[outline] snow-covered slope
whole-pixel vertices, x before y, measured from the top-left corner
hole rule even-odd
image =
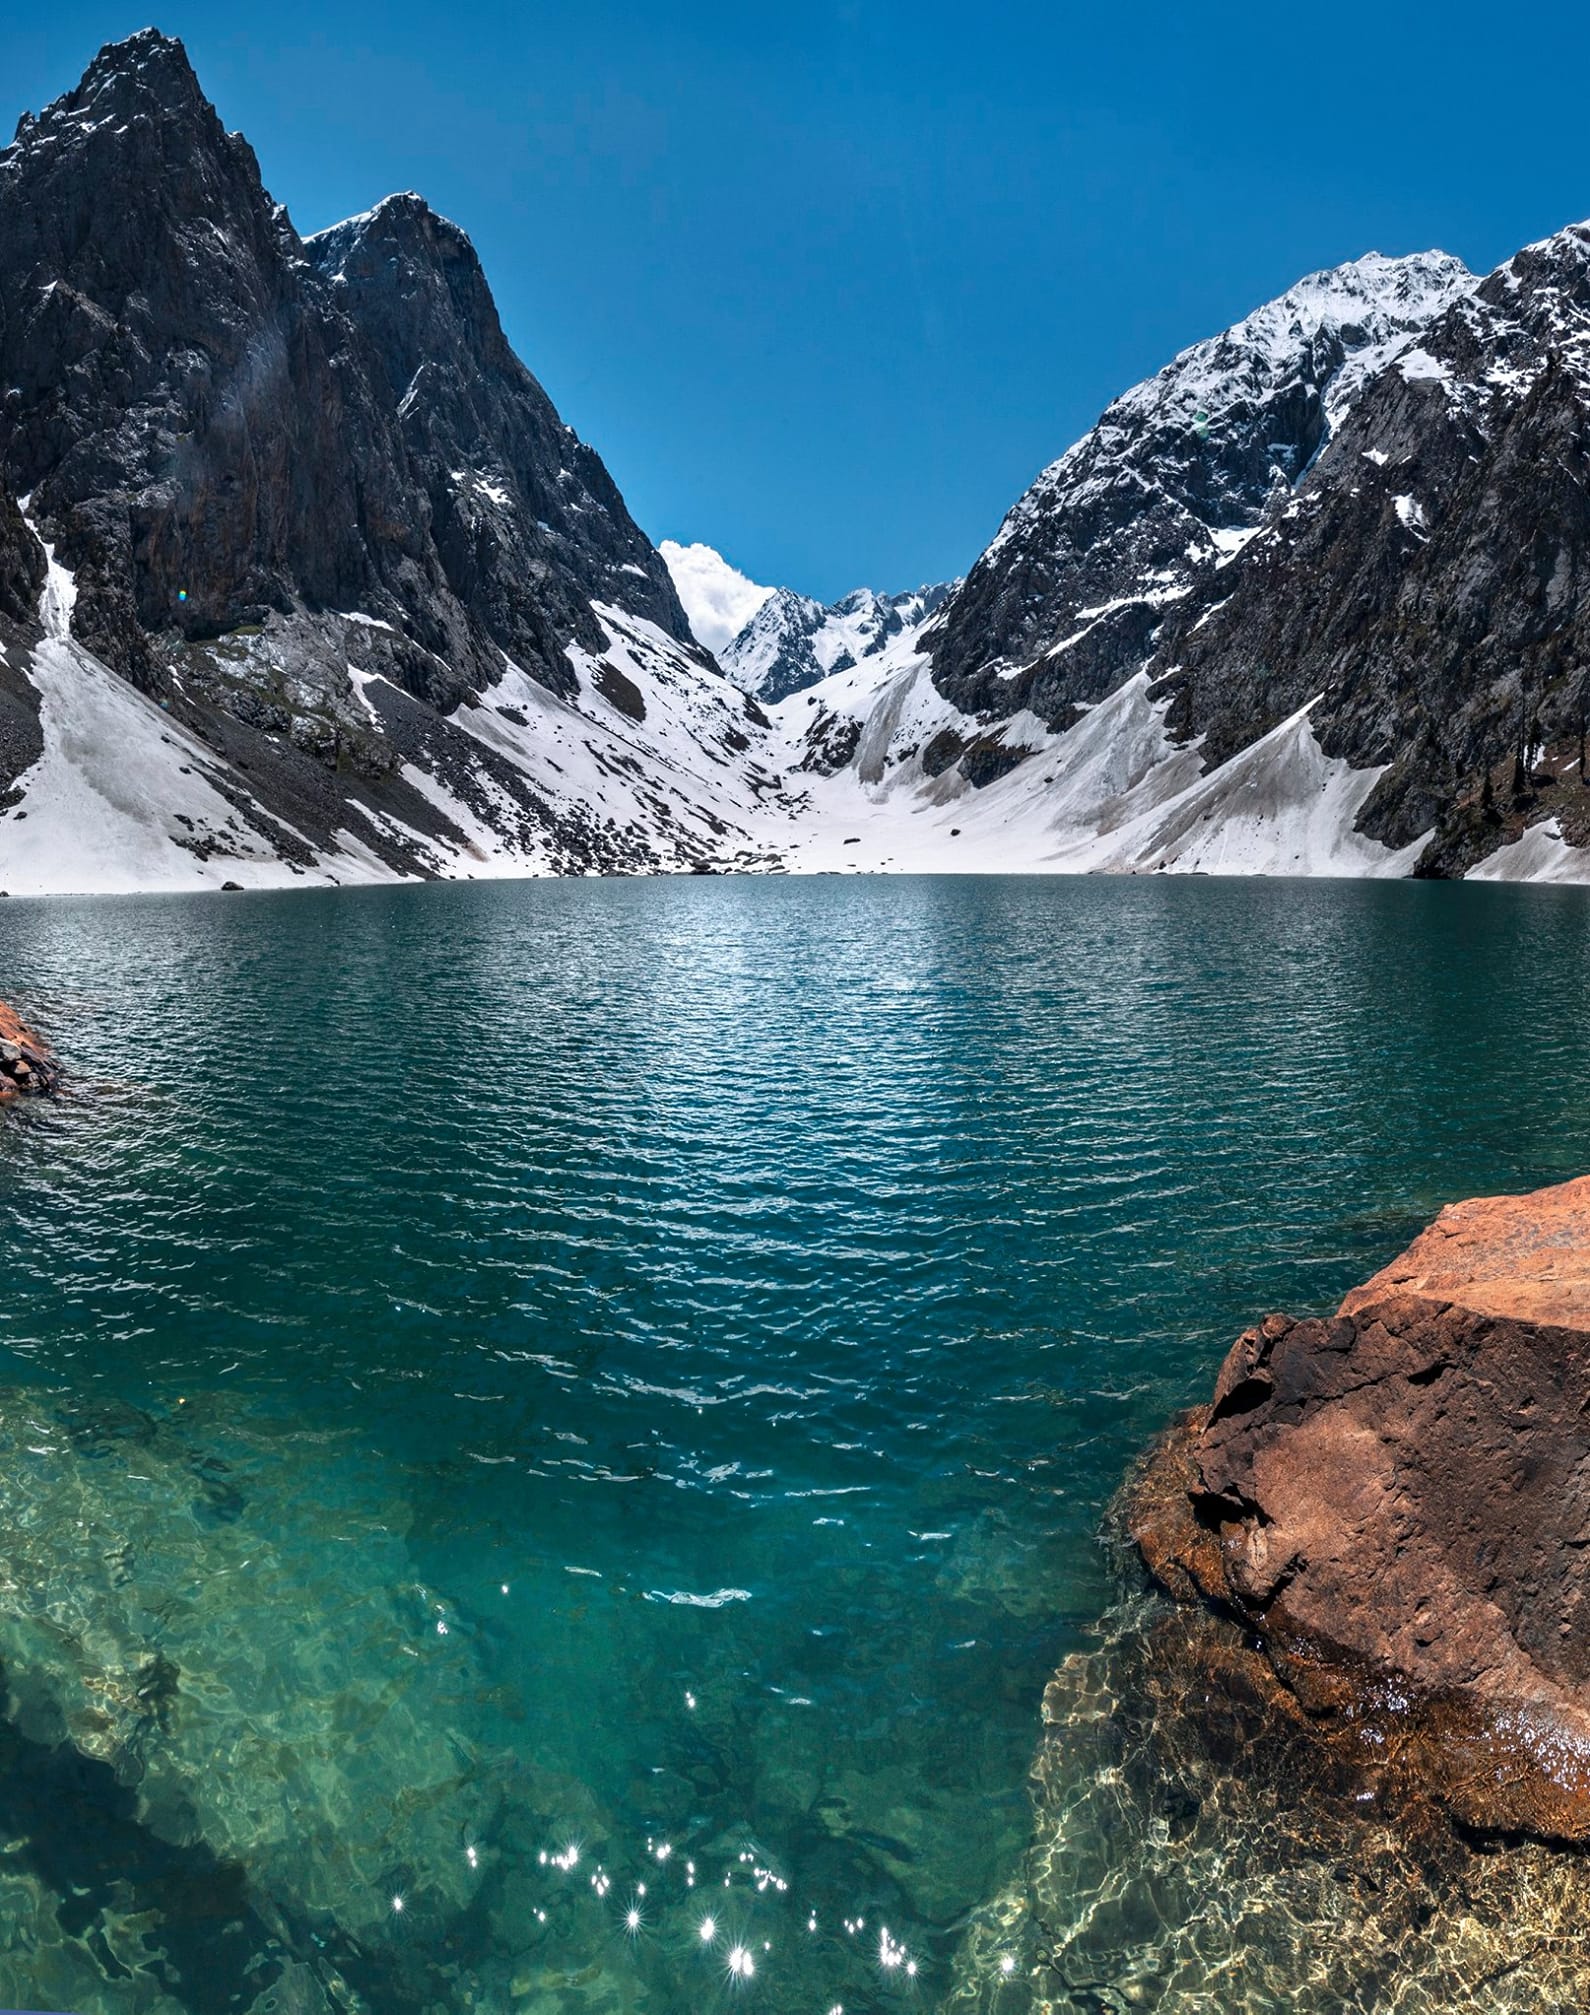
[[[786,790],[796,829],[786,854],[790,866],[810,872],[1045,872],[1390,877],[1410,873],[1424,841],[1396,852],[1357,832],[1357,817],[1381,775],[1324,755],[1305,708],[1224,764],[1206,770],[1197,747],[1179,746],[1166,730],[1165,708],[1142,671],[1058,732],[1027,711],[989,728],[959,713],[936,688],[920,652],[876,687],[853,671],[837,674],[772,711],[787,748]]]
[[[796,597],[773,597],[730,651],[758,673],[805,795],[798,859],[820,866],[1367,874],[1407,872],[1420,847],[1379,845],[1355,826],[1386,765],[1354,767],[1323,752],[1314,727],[1315,701],[1299,702],[1217,759],[1170,721],[1175,692],[1152,685],[1146,671],[1168,618],[1186,625],[1216,610],[1242,574],[1245,550],[1289,501],[1367,389],[1476,283],[1455,259],[1433,254],[1397,261],[1375,255],[1306,279],[1220,336],[1194,346],[1112,405],[1095,428],[1039,477],[941,614],[905,630],[885,653],[819,663],[823,677],[769,690],[764,668],[785,636],[815,633],[822,611]]]
[[[417,701],[380,668],[388,625],[355,612],[327,620],[323,644],[341,648],[350,706],[364,714],[372,739],[403,753],[398,767],[318,789],[322,768],[270,730],[218,735],[216,717],[191,706],[177,673],[174,699],[161,703],[130,686],[71,633],[77,584],[47,546],[48,570],[39,612],[41,634],[26,652],[2,643],[0,651],[20,657],[35,696],[43,751],[14,781],[0,824],[0,887],[12,895],[89,893],[595,872],[687,872],[706,864],[755,870],[779,864],[780,850],[761,835],[789,816],[773,766],[778,743],[748,699],[648,620],[599,603],[592,612],[605,646],[599,654],[568,646],[572,692],[557,694],[504,657],[499,680],[448,719]],[[245,646],[266,658],[273,645],[259,637]]]
[[[1112,403],[1093,429],[1043,472],[1013,508],[930,637],[936,679],[967,710],[1006,715],[1028,707],[1059,724],[1071,703],[1101,698],[1147,660],[1166,615],[1218,599],[1224,569],[1311,467],[1365,385],[1475,283],[1460,262],[1443,253],[1397,259],[1371,255],[1305,279],[1218,336],[1195,345]]]
[[[1166,718],[1179,740],[1196,738],[1208,761],[1231,756],[1316,695],[1312,719],[1324,747],[1356,768],[1384,773],[1360,814],[1363,830],[1399,850],[1428,832],[1421,873],[1460,875],[1537,825],[1551,824],[1570,848],[1590,845],[1590,796],[1579,773],[1590,681],[1590,227],[1578,224],[1526,249],[1455,299],[1387,366],[1363,383],[1304,483],[1265,524],[1224,578],[1215,604],[1167,620],[1151,670],[1173,703]]]
[[[0,885],[14,894],[408,877],[751,869],[1453,874],[1576,880],[1590,847],[1582,742],[1590,716],[1590,227],[1571,227],[1478,282],[1445,254],[1363,259],[1307,279],[1129,391],[1020,498],[964,583],[821,603],[756,583],[706,545],[651,546],[605,470],[508,345],[469,238],[408,193],[305,240],[265,191],[247,143],[223,129],[177,43],[149,29],[109,48],[0,157]]]

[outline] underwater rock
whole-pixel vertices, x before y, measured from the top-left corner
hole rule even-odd
[[[0,1105],[20,1096],[46,1096],[58,1091],[60,1083],[60,1067],[48,1045],[21,1020],[4,1002],[0,1002]]]
[[[1067,1656],[1044,1696],[1044,1732],[1033,1770],[1034,1830],[1031,1848],[1011,1881],[971,1918],[940,2015],[1125,2015],[1137,2009],[1172,2015],[1331,2015],[1374,2009],[1377,2015],[1532,2015],[1590,2007],[1590,1869],[1582,1851],[1528,1839],[1502,1845],[1466,1834],[1429,1798],[1317,1737],[1304,1715],[1276,1712],[1278,1684],[1231,1617],[1130,1586],[1099,1624],[1095,1645]]]
[[[1590,1177],[1524,1196],[1474,1200],[1449,1207],[1406,1253],[1349,1295],[1331,1321],[1272,1316],[1237,1340],[1220,1373],[1213,1402],[1173,1428],[1129,1487],[1125,1521],[1149,1570],[1174,1597],[1212,1602],[1249,1629],[1249,1685],[1352,1765],[1388,1770],[1473,1828],[1572,1842],[1590,1838]],[[1194,1691],[1212,1676],[1194,1667],[1183,1677]]]
[[[214,1396],[196,1395],[173,1416],[10,1387],[0,1391],[0,1776],[57,1774],[83,1812],[118,1830],[117,1883],[106,1885],[103,1921],[126,1946],[118,1963],[180,2003],[191,1975],[160,1912],[179,1878],[207,1896],[239,1948],[236,2006],[298,1967],[310,1983],[287,2007],[416,2010],[449,2005],[459,1923],[503,1889],[505,1855],[523,1863],[548,1821],[536,1770],[469,1733],[487,1685],[468,1616],[423,1577],[407,1547],[405,1506],[366,1465],[353,1438],[328,1427],[288,1433]],[[76,1980],[46,2005],[99,2008]],[[202,1965],[224,1974],[218,1930],[209,1927]],[[46,1856],[34,1827],[23,1848],[48,1871],[68,1850]],[[107,2007],[144,2007],[108,1989]]]

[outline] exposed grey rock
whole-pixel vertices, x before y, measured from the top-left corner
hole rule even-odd
[[[14,497],[0,487],[0,616],[19,624],[31,623],[45,577],[45,562],[42,547],[25,522]]]
[[[74,630],[116,668],[165,689],[151,632],[211,638],[276,612],[351,608],[395,616],[423,651],[408,662],[417,689],[445,704],[500,675],[502,650],[558,690],[571,683],[563,643],[602,647],[588,601],[606,593],[686,643],[689,633],[665,567],[630,518],[598,458],[573,436],[508,346],[469,240],[414,196],[398,196],[305,246],[265,189],[248,143],[222,129],[179,44],[150,29],[100,52],[77,89],[25,124],[0,159],[0,267],[9,278],[0,316],[0,462],[80,582]]]
[[[388,198],[367,215],[312,237],[307,252],[370,348],[369,371],[380,405],[398,424],[411,476],[423,487],[430,534],[450,594],[493,642],[560,691],[573,685],[562,647],[571,637],[598,654],[605,639],[590,610],[592,599],[617,603],[688,644],[691,636],[666,566],[633,522],[601,460],[562,423],[546,394],[508,345],[476,254],[466,235],[411,193]],[[372,558],[386,588],[413,618],[432,604],[428,582],[419,581],[417,598],[403,593],[407,571],[384,528],[372,542]],[[460,641],[440,626],[418,640],[450,662],[457,658]]]
[[[1029,707],[1057,728],[1147,666],[1168,730],[1213,773],[1303,709],[1325,755],[1383,775],[1357,817],[1359,831],[1395,850],[1429,836],[1417,872],[1458,875],[1547,816],[1565,841],[1590,845],[1590,799],[1578,770],[1583,725],[1590,710],[1590,618],[1584,595],[1590,535],[1590,230],[1573,226],[1477,282],[1440,254],[1393,262],[1373,257],[1312,279],[1127,394],[1022,499],[926,641],[938,689],[972,717],[998,721]]]
[[[1220,566],[1292,491],[1371,375],[1473,282],[1458,260],[1434,252],[1411,259],[1366,258],[1307,278],[1221,335],[1195,346],[1114,402],[1092,430],[1043,473],[1017,504],[928,637],[938,687],[966,712],[1004,716],[1028,707],[1058,724],[1076,701],[1096,701],[1142,665],[1168,609],[1205,606],[1224,590]]]
[[[31,676],[47,542],[76,585],[57,641],[95,657],[74,661],[93,724],[78,718],[71,743],[103,772],[88,795],[120,802],[105,721],[126,717],[94,682],[103,665],[144,691],[205,754],[169,770],[203,778],[230,810],[204,819],[174,797],[167,836],[201,865],[238,849],[305,872],[334,856],[359,872],[434,874],[495,846],[561,871],[689,865],[692,825],[750,842],[733,821],[757,796],[757,724],[691,636],[668,573],[595,454],[578,440],[508,345],[476,255],[463,232],[406,194],[305,243],[265,190],[251,149],[221,126],[178,43],[150,29],[100,51],[78,88],[22,124],[0,163],[0,691],[0,798],[44,751],[40,680]],[[637,755],[623,740],[648,710],[627,664],[679,689],[705,743],[741,746],[726,792],[666,719]],[[504,695],[525,733],[516,747],[483,741],[469,715],[479,694],[516,676],[544,694],[536,721]],[[637,801],[641,781],[605,793],[563,784],[573,755],[580,776],[638,762],[653,796],[684,800],[685,826]],[[124,758],[148,770],[172,736],[145,718]],[[606,663],[600,686],[582,692],[579,666]]]
[[[1575,773],[1580,722],[1590,702],[1590,494],[1590,231],[1578,226],[1522,253],[1449,309],[1423,336],[1418,350],[1383,372],[1368,389],[1298,496],[1232,570],[1231,595],[1199,625],[1169,623],[1156,666],[1177,698],[1171,721],[1182,735],[1199,734],[1214,761],[1318,694],[1312,718],[1325,749],[1363,767],[1392,764],[1363,814],[1364,829],[1396,846],[1435,828],[1424,870],[1459,873],[1502,838],[1504,816],[1556,813],[1567,838],[1590,840],[1590,805]],[[1488,818],[1481,804],[1487,774],[1497,803]],[[1513,806],[1515,756],[1526,802]]]
[[[964,584],[820,604],[780,590],[723,653],[737,693],[689,631],[669,574],[610,481],[509,347],[469,239],[408,193],[304,242],[265,190],[247,142],[221,128],[178,44],[150,29],[101,51],[77,89],[20,126],[0,173],[0,863],[12,888],[94,887],[158,825],[156,852],[131,885],[190,886],[247,859],[254,879],[519,871],[613,872],[810,861],[811,819],[846,818],[846,790],[938,815],[964,793],[982,859],[1138,871],[1199,864],[1281,872],[1408,872],[1460,873],[1549,817],[1548,850],[1590,838],[1578,753],[1590,701],[1581,593],[1586,524],[1587,234],[1566,231],[1480,283],[1444,254],[1365,259],[1309,278],[1125,395],[1022,498]],[[85,881],[54,871],[37,836],[53,805],[140,806],[144,832],[99,833]],[[893,865],[931,862],[934,817],[905,827]],[[152,702],[133,719],[115,674]]]

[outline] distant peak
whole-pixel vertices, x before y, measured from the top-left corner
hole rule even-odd
[[[1318,323],[1358,323],[1366,311],[1397,324],[1425,321],[1459,293],[1472,289],[1476,278],[1457,257],[1438,250],[1400,256],[1370,252],[1342,264],[1305,275],[1279,296],[1234,325],[1233,333],[1255,330],[1284,311]]]
[[[150,61],[173,61],[188,64],[185,47],[179,38],[169,36],[152,24],[135,31],[124,39],[103,44],[91,68],[112,64],[140,65]]]
[[[157,89],[173,84],[198,90],[197,78],[183,43],[153,27],[147,27],[122,40],[104,45],[88,66],[74,96],[94,95],[111,81],[125,79]]]
[[[37,119],[25,113],[16,130],[19,144],[32,133],[92,132],[110,118],[123,119],[138,109],[156,108],[163,118],[181,114],[206,116],[220,128],[181,41],[151,27],[100,48],[75,88],[49,104]]]
[[[382,221],[389,224],[405,220],[447,223],[418,191],[406,190],[392,193],[381,199],[367,215],[367,221]]]
[[[369,209],[316,232],[306,241],[340,239],[348,240],[377,235],[406,235],[416,230],[452,236],[467,243],[467,235],[461,227],[435,210],[419,192],[408,190],[387,195]]]
[[[379,246],[424,257],[451,256],[480,265],[469,235],[456,223],[437,212],[420,193],[410,190],[387,195],[370,209],[310,235],[303,241],[317,265],[324,271],[336,274],[361,247]]]

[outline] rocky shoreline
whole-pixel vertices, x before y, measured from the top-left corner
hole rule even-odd
[[[17,1016],[4,1002],[0,1002],[0,1106],[23,1096],[52,1096],[61,1088],[61,1068],[49,1045]]]
[[[1531,1194],[1457,1203],[1325,1321],[1272,1316],[1237,1339],[1207,1404],[1182,1417],[1141,1459],[1112,1504],[1102,1535],[1117,1593],[1085,1645],[1064,1657],[1047,1690],[1031,1781],[1035,1827],[1019,1873],[968,1924],[944,2015],[1000,2015],[1018,1974],[1032,2015],[1153,2009],[1164,2015],[1339,2015],[1347,2007],[1391,2015],[1540,2015],[1590,2006],[1590,1493],[1590,1177]]]
[[[1578,1843],[1590,1837],[1590,1177],[1528,1195],[1454,1204],[1399,1258],[1346,1298],[1334,1319],[1297,1321],[1275,1314],[1237,1340],[1220,1373],[1213,1400],[1171,1429],[1128,1488],[1125,1523],[1152,1575],[1179,1602],[1210,1604],[1245,1627],[1249,1684],[1352,1767],[1407,1783],[1472,1829]]]

